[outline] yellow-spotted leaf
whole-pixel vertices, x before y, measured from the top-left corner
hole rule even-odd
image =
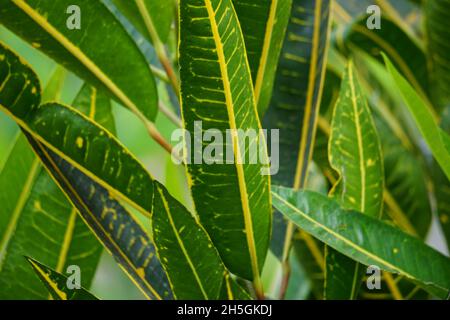
[[[166,42],[169,34],[175,10],[175,0],[146,0],[142,1],[146,10],[145,12],[140,12],[139,8],[136,4],[136,0],[111,0],[120,11],[148,41],[152,41],[151,40],[147,25],[149,17],[151,22],[161,41]]]
[[[334,109],[333,114],[329,144],[329,157],[330,165],[338,173],[338,180],[331,191],[332,195],[344,208],[354,210],[375,218],[381,218],[383,199],[384,175],[380,141],[367,102],[357,79],[356,73],[352,62],[350,62],[344,75],[339,97]],[[356,299],[360,285],[363,266],[336,251],[328,247],[326,258],[325,299]]]
[[[233,4],[239,20],[244,37],[249,65],[251,70],[255,91],[255,97],[260,117],[264,114],[270,102],[278,62],[290,14],[292,4],[292,0],[232,0]]]
[[[68,277],[56,271],[51,268],[40,263],[34,259],[27,257],[25,257],[35,272],[37,276],[45,286],[52,297],[56,300],[98,300],[95,296],[82,287],[75,287],[81,284],[77,283],[71,283],[76,281],[74,280],[68,279]],[[73,284],[74,288],[70,288]]]
[[[106,130],[73,108],[55,103],[39,105],[40,97],[40,86],[33,71],[26,65],[22,63],[20,58],[4,46],[0,44],[0,81],[4,88],[0,93],[0,110],[5,112],[35,139],[51,150],[99,184],[106,188],[113,194],[127,201],[145,214],[149,215],[151,204],[151,195],[153,191],[152,178],[139,161],[135,158]]]
[[[405,233],[397,228],[362,213],[343,209],[337,202],[325,196],[312,192],[299,191],[282,187],[273,187],[272,191],[274,206],[301,228],[329,246],[364,265],[374,265],[385,271],[402,275],[406,278],[413,281],[432,294],[443,299],[448,298],[450,291],[450,259],[425,244],[420,240]]]
[[[133,39],[102,1],[82,0],[74,2],[70,0],[47,1],[27,0],[0,0],[0,23],[71,71],[98,88],[104,89],[116,100],[137,114],[150,120],[154,120],[157,112],[157,93],[155,81],[149,65]]]
[[[215,300],[219,299],[222,285],[226,271],[218,253],[205,230],[194,218],[178,201],[174,199],[162,185],[155,181],[155,189],[153,203],[152,225],[153,235],[158,256],[169,278],[174,295],[178,299],[184,299]]]
[[[271,211],[267,157],[264,138],[260,131],[260,125],[254,96],[250,69],[246,59],[244,39],[231,0],[180,0],[180,62],[182,113],[185,128],[189,131],[193,139],[187,142],[193,147],[199,143],[198,131],[213,129],[214,136],[210,137],[211,145],[203,151],[192,148],[186,153],[192,194],[199,219],[210,235],[224,262],[231,272],[247,279],[255,279],[259,284],[259,277],[268,247],[271,223]]]

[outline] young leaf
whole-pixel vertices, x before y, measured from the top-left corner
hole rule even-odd
[[[164,187],[155,180],[155,189],[153,203],[152,228],[158,256],[166,271],[170,281],[174,295],[178,299],[219,299],[222,283],[226,272],[218,253],[205,230],[178,201],[171,197]]]
[[[345,72],[339,97],[333,112],[329,145],[329,158],[331,167],[338,173],[338,179],[332,190],[332,194],[345,209],[353,209],[375,218],[381,218],[382,211],[384,180],[383,164],[379,139],[367,102],[360,87],[352,62],[350,62]],[[326,262],[325,299],[356,299],[361,282],[361,266],[347,257],[329,248],[326,252]]]
[[[447,298],[450,291],[450,259],[424,244],[421,240],[408,235],[398,229],[371,217],[357,212],[344,210],[333,200],[319,194],[311,192],[301,192],[282,187],[273,187],[272,193],[274,206],[296,224],[296,225],[336,250],[365,265],[375,265],[388,272],[400,274],[417,283],[433,295],[442,298]]]
[[[98,300],[95,296],[82,287],[77,289],[70,289],[67,285],[68,281],[68,277],[48,267],[29,257],[26,257],[27,261],[28,261],[38,277],[45,286],[51,295],[55,300]]]
[[[255,96],[257,107],[260,117],[263,116],[270,102],[278,62],[286,30],[290,15],[292,0],[232,0],[233,4],[241,26],[244,38],[248,60],[255,89]]]
[[[330,10],[330,0],[294,0],[292,5],[291,14],[277,71],[271,104],[264,118],[264,129],[280,129],[280,140],[279,144],[280,162],[279,172],[272,177],[276,183],[297,188],[305,187],[307,176],[307,170],[312,154],[317,123],[317,118],[321,102],[325,74],[327,51],[327,42],[329,38]],[[286,236],[286,223],[280,213],[275,213],[271,250],[281,259],[286,238],[293,235]]]
[[[147,61],[131,37],[113,15],[101,1],[79,0],[74,7],[72,0],[64,0],[47,2],[16,0],[1,0],[1,23],[6,27],[71,71],[98,88],[106,89],[112,97],[126,107],[150,120],[154,120],[157,112],[157,94],[155,81]],[[79,29],[76,23],[78,18],[80,22]],[[75,29],[68,26],[73,24]]]
[[[429,111],[430,108],[427,104],[403,77],[397,70],[386,56],[384,56],[387,68],[393,79],[397,88],[416,123],[423,137],[427,143],[434,157],[441,167],[448,179],[450,180],[450,154],[446,147],[444,142],[441,138],[441,130],[437,124],[434,115]]]
[[[166,42],[169,34],[175,10],[175,4],[174,0],[144,0],[144,3],[151,18],[154,26],[159,37],[162,42]],[[151,41],[145,22],[134,0],[111,0],[120,11],[148,41]]]
[[[193,135],[197,131],[196,126],[201,121],[203,130],[214,129],[221,135],[223,141],[213,141],[222,151],[216,151],[215,156],[206,154],[199,162],[193,157],[187,160],[193,198],[200,220],[210,235],[224,262],[231,272],[247,279],[259,280],[259,276],[267,251],[269,241],[271,221],[270,186],[269,177],[263,174],[267,169],[267,157],[264,140],[259,133],[260,125],[254,99],[251,77],[245,54],[245,46],[238,20],[230,0],[181,0],[180,5],[180,63],[182,110],[185,128]],[[249,163],[254,155],[252,145],[262,149],[256,164]],[[248,138],[238,133],[238,129],[244,132],[251,130],[257,134]],[[203,162],[222,157],[219,163],[207,164]],[[226,130],[232,130],[228,148],[224,140],[231,134]],[[231,159],[234,164],[224,164]]]

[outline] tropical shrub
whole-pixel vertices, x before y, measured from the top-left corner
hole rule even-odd
[[[406,299],[449,298],[450,285],[450,259],[428,245],[429,235],[444,234],[443,241],[433,242],[444,249],[450,242],[450,102],[449,42],[450,0],[366,0],[80,0],[74,1],[0,0],[0,99],[3,158],[0,167],[0,299],[97,299],[98,292],[90,290],[95,275],[104,272],[98,260],[105,249],[147,299]],[[431,228],[434,217],[440,229]]]

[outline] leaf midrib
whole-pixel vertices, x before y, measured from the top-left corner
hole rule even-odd
[[[217,23],[215,19],[215,13],[210,0],[205,0],[205,4],[210,22],[214,40],[217,50],[218,58],[222,76],[226,103],[230,124],[230,129],[236,131],[237,127],[234,112],[233,100],[228,73],[224,51]],[[235,161],[236,165],[240,193],[244,219],[247,241],[251,262],[253,275],[255,279],[259,277],[259,268],[256,247],[253,230],[250,207],[248,201],[248,196],[247,187],[245,181],[245,177],[242,161]],[[242,159],[237,135],[233,134],[233,146],[235,158],[240,160]]]

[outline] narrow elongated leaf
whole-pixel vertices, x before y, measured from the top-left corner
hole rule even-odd
[[[337,42],[343,50],[353,50],[356,48],[372,55],[380,61],[382,61],[381,52],[385,52],[398,69],[422,96],[425,98],[429,90],[427,67],[427,60],[424,52],[402,29],[389,19],[381,18],[381,28],[371,30],[367,28],[367,21],[368,17],[364,16],[348,26],[344,32],[338,34]]]
[[[291,14],[278,67],[271,104],[263,120],[264,128],[280,130],[279,152],[281,156],[279,160],[279,171],[272,178],[276,183],[297,188],[304,188],[306,183],[308,165],[312,155],[315,135],[325,76],[327,49],[327,41],[329,40],[330,4],[329,0],[293,0]],[[286,223],[282,215],[275,213],[271,249],[277,257],[281,258],[286,237]]]
[[[175,296],[179,299],[219,299],[222,283],[226,272],[218,253],[206,232],[183,206],[169,194],[161,184],[155,181],[155,186],[152,221],[153,234],[159,258],[167,273]]]
[[[385,60],[387,68],[393,79],[405,103],[413,117],[417,126],[432,152],[434,157],[441,167],[448,179],[450,179],[450,154],[446,148],[444,143],[441,138],[441,130],[438,126],[434,117],[430,110],[428,105],[402,76],[396,69],[387,57],[385,55]]]
[[[258,111],[260,116],[263,116],[270,102],[278,62],[290,15],[292,0],[232,0],[233,4],[237,14],[243,32],[247,55],[250,68],[255,89],[255,97]]]
[[[214,140],[220,151],[215,151],[215,156],[210,154],[198,161],[198,152],[188,154],[192,161],[187,160],[193,198],[200,220],[207,230],[226,265],[232,272],[247,279],[258,278],[268,247],[271,223],[270,185],[267,165],[267,158],[264,139],[259,132],[260,126],[254,98],[250,70],[246,61],[244,41],[237,17],[230,0],[181,0],[180,5],[180,63],[182,110],[185,128],[194,135],[199,122],[204,130],[213,129],[222,137],[222,141]],[[257,154],[254,150],[253,145],[260,151],[260,158],[252,164]],[[238,133],[239,129],[245,133],[251,132],[249,137]],[[206,160],[214,164],[202,163]]]
[[[118,102],[137,113],[151,120],[155,118],[157,111],[157,94],[156,87],[152,72],[144,57],[133,40],[114,16],[101,1],[81,0],[76,3],[77,9],[70,0],[53,1],[19,0],[1,0],[0,21],[3,25],[23,38],[35,47],[51,57],[82,78],[99,88],[105,88]],[[80,19],[80,29],[75,29],[68,27],[77,22],[76,18]]]
[[[450,0],[442,0],[440,1],[426,1],[424,5],[425,11],[428,52],[428,58],[431,66],[430,75],[433,86],[433,90],[434,100],[441,109],[450,105],[450,72],[449,67],[450,63],[449,50],[450,49],[448,40],[450,36]]]
[[[101,251],[101,247],[80,219],[77,219],[76,211],[70,204],[48,175],[42,170],[38,158],[33,154],[24,137],[20,135],[0,175],[0,186],[2,190],[2,203],[0,229],[0,284],[2,288],[0,297],[10,299],[44,299],[48,298],[48,292],[42,286],[23,258],[25,254],[37,257],[60,272],[65,272],[68,265],[78,265],[82,270],[82,285],[89,287],[97,266]],[[62,73],[57,70],[50,80],[44,92],[44,98],[53,100],[58,94],[60,87],[59,82],[63,82]],[[12,91],[5,84],[2,91]],[[21,270],[20,276],[16,276],[17,270]]]
[[[154,299],[171,299],[172,295],[167,278],[155,254],[155,249],[149,236],[145,230],[131,214],[112,197],[108,190],[95,182],[44,146],[28,134],[29,141],[52,176],[58,183],[60,187],[78,210],[82,218],[99,240],[147,297]]]
[[[404,233],[398,229],[371,217],[357,212],[344,210],[333,200],[322,195],[311,192],[301,192],[282,187],[273,187],[272,193],[274,206],[305,231],[324,242],[328,245],[364,265],[375,265],[388,272],[400,274],[418,283],[432,294],[444,299],[448,296],[450,288],[450,259],[431,248],[418,239]]]
[[[338,173],[338,179],[332,190],[332,194],[345,209],[353,209],[375,218],[381,218],[382,211],[384,180],[383,164],[379,139],[368,105],[358,81],[352,62],[350,62],[343,79],[340,94],[333,112],[329,145],[329,158],[331,167]],[[326,266],[325,299],[356,299],[361,282],[361,266],[347,257],[329,248],[326,252]]]
[[[67,285],[68,281],[68,277],[46,266],[31,258],[26,257],[27,261],[29,262],[36,274],[52,296],[56,300],[97,300],[97,298],[82,287],[77,289],[70,289]]]
[[[175,10],[175,4],[174,0],[144,0],[144,3],[150,17],[159,37],[162,42],[166,42],[169,34]],[[111,0],[120,11],[134,26],[148,41],[151,41],[145,22],[134,0]]]
[[[40,97],[40,85],[31,69],[22,63],[12,51],[1,45],[0,50],[0,82],[5,87],[0,93],[0,109],[12,117],[21,127],[38,141],[64,159],[115,195],[120,197],[129,202],[145,214],[149,215],[151,207],[151,195],[153,191],[152,178],[140,163],[106,130],[72,108],[55,103],[39,105]]]

